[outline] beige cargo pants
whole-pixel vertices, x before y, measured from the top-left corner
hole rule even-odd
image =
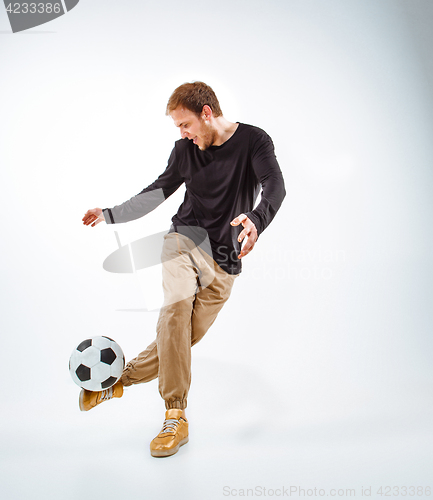
[[[145,350],[127,364],[121,378],[122,382],[125,386],[146,382],[159,377],[159,390],[167,409],[174,408],[184,409],[187,405],[187,397],[191,381],[191,347],[201,339],[215,320],[219,312],[229,297],[235,280],[239,275],[230,275],[225,271],[205,252],[194,244],[192,240],[185,236],[176,232],[165,234],[162,255],[162,268],[164,299],[157,324],[157,337]]]

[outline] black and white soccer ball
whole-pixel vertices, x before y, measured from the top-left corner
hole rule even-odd
[[[90,391],[99,391],[104,390],[112,386],[118,381],[122,374],[125,364],[125,360],[123,352],[119,345],[113,340],[105,336],[97,336],[83,341],[74,350],[71,355],[69,362],[69,368],[71,376],[74,382],[81,387]]]

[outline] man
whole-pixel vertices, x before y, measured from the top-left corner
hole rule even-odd
[[[252,250],[259,236],[273,219],[285,196],[284,181],[275,156],[272,140],[263,130],[246,124],[230,122],[224,118],[217,97],[211,88],[202,82],[184,83],[174,91],[168,102],[166,112],[180,130],[182,139],[176,142],[169,159],[167,168],[156,181],[126,202],[112,208],[88,210],[83,218],[84,224],[94,226],[103,220],[109,224],[127,222],[146,215],[171,195],[184,183],[186,187],[185,199],[172,219],[172,226],[164,237],[162,264],[164,299],[157,325],[157,338],[148,348],[128,363],[119,382],[109,389],[101,392],[80,391],[80,409],[86,411],[106,400],[123,395],[123,387],[159,378],[159,393],[165,401],[166,416],[161,432],[150,444],[151,456],[170,456],[188,441],[188,423],[185,412],[191,379],[191,347],[201,339],[212,324],[229,296],[234,282],[241,272],[241,259]],[[263,189],[259,205],[252,210],[261,185]]]

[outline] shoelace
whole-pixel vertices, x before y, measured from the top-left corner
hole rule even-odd
[[[103,401],[111,399],[113,395],[113,389],[111,386],[109,389],[102,391],[100,398],[101,398],[101,401]]]
[[[175,432],[178,425],[179,425],[179,421],[176,419],[166,419],[164,422],[162,429],[160,433]]]

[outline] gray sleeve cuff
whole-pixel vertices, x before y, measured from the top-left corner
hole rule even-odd
[[[114,220],[112,214],[111,209],[107,208],[102,209],[102,213],[106,223],[109,224],[114,224]]]

